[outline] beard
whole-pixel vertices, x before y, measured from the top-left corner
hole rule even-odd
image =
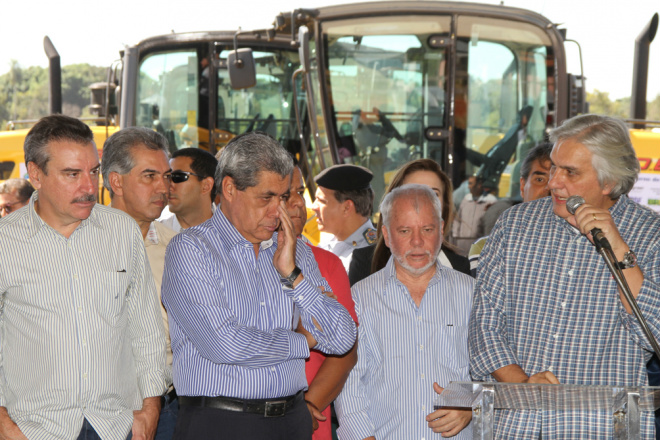
[[[438,254],[440,249],[438,247],[438,251],[435,253],[435,257],[430,251],[424,251],[429,260],[423,267],[415,268],[408,264],[406,258],[416,250],[411,250],[407,252],[403,255],[394,255],[395,258],[399,265],[411,274],[411,275],[416,276],[422,275],[424,273],[429,269],[436,264]],[[415,253],[419,253],[418,251]]]

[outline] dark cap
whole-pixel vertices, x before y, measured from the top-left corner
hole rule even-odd
[[[339,164],[326,169],[319,173],[314,179],[317,185],[333,190],[345,191],[356,190],[361,190],[370,188],[370,183],[373,177],[373,173],[368,168],[350,164]]]

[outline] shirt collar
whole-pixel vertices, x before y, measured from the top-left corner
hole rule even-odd
[[[345,243],[351,245],[354,241],[358,242],[362,240],[363,233],[367,228],[375,229],[370,219],[368,219],[357,229],[348,237],[344,241],[339,241],[334,234],[328,242],[329,245],[335,245],[338,243]]]
[[[49,228],[54,231],[56,231],[42,219],[36,211],[35,207],[35,203],[38,199],[38,190],[33,192],[28,205],[27,213],[29,220],[29,231],[28,233],[30,238],[36,236],[43,228]],[[88,218],[83,220],[76,229],[82,228],[90,224],[102,229],[102,224],[97,213],[98,209],[97,204],[93,208]]]
[[[224,215],[221,209],[216,209],[211,219],[211,222],[218,231],[222,242],[227,250],[229,250],[236,246],[248,247],[252,248],[253,244],[243,237],[229,220]],[[272,238],[260,243],[260,249],[265,249],[271,247],[276,241],[276,232]]]
[[[159,244],[159,240],[157,232],[155,225],[155,222],[151,222],[149,227],[148,232],[145,238],[145,245],[157,245]]]

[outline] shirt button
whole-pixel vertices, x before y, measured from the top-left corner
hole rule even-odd
[[[573,276],[574,272],[572,268],[571,270],[568,271],[568,275],[571,276]]]
[[[420,316],[416,319],[421,322],[422,321],[422,317]]]
[[[88,374],[87,373],[83,373],[83,378],[86,379],[88,378]]]
[[[420,344],[419,349],[422,350],[423,350],[423,344]]]
[[[82,307],[78,307],[78,311],[81,315],[83,313],[83,309]]]
[[[553,367],[551,366],[550,365],[547,369],[547,371],[553,372],[551,371],[553,371]]]
[[[263,308],[264,307],[266,306],[265,302],[260,302],[260,304]]]
[[[275,367],[272,367],[270,368],[271,372],[275,372],[276,368],[275,370]]]
[[[421,379],[425,379],[425,374],[423,373],[421,373]]]
[[[73,276],[74,280],[78,280],[78,274],[74,274]]]
[[[566,302],[562,302],[561,305],[562,308],[565,308],[566,306]]]
[[[426,409],[425,405],[422,405],[422,411],[426,411]],[[421,439],[423,440],[423,438]]]
[[[559,338],[558,337],[558,334],[554,334],[553,337],[555,339]]]
[[[86,346],[86,339],[83,339],[82,341],[82,345],[85,346]]]

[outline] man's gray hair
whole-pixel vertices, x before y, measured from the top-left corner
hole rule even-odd
[[[20,203],[24,203],[29,200],[31,196],[35,189],[32,185],[27,179],[21,178],[12,178],[0,183],[0,194],[13,194],[19,199]]]
[[[293,161],[289,153],[273,138],[266,133],[258,132],[249,132],[233,138],[224,148],[219,155],[215,176],[216,191],[222,195],[222,180],[227,176],[232,178],[237,189],[243,191],[250,187],[258,186],[258,174],[263,171],[272,172],[283,177],[291,175],[293,171]]]
[[[609,197],[614,200],[627,193],[633,188],[640,171],[640,165],[632,145],[627,127],[623,121],[611,117],[591,114],[577,116],[567,120],[560,126],[550,132],[550,140],[556,144],[571,139],[584,145],[592,154],[592,165],[597,173],[599,183],[602,188],[607,184],[612,186]]]
[[[392,213],[392,209],[394,202],[402,198],[410,200],[413,204],[414,209],[419,213],[420,204],[429,204],[432,206],[435,216],[439,223],[442,223],[442,204],[440,199],[434,191],[428,185],[414,184],[407,184],[396,188],[386,194],[380,206],[380,211],[384,226],[389,230]]]
[[[165,137],[154,130],[142,127],[130,127],[118,131],[107,139],[104,144],[101,165],[101,170],[103,178],[103,185],[109,191],[110,197],[114,196],[110,183],[109,176],[113,172],[123,175],[128,174],[136,164],[132,154],[133,147],[141,146],[149,150],[156,151],[163,151],[169,158],[169,152],[168,143]]]

